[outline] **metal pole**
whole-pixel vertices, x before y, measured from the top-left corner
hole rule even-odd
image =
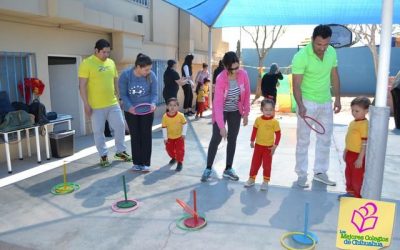
[[[212,28],[210,25],[208,35],[208,61],[210,77],[212,77],[212,71],[213,73],[212,66],[212,50],[213,52],[212,43]],[[209,86],[209,101],[208,103],[209,107],[212,107],[212,93],[213,91],[212,86]],[[213,81],[212,85],[215,84]]]
[[[380,39],[379,60],[375,101],[375,106],[370,107],[370,117],[369,134],[366,158],[366,169],[362,192],[362,196],[369,199],[380,200],[382,189],[384,168],[388,134],[388,127],[390,110],[387,106],[387,98],[388,76],[390,60],[391,46],[391,34],[393,11],[393,0],[382,0],[382,10],[381,15],[382,23],[382,27]]]

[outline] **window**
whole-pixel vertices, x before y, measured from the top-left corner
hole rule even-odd
[[[35,70],[36,71],[33,67],[35,60],[34,54],[30,53],[14,52],[0,52],[0,90],[7,91],[11,102],[17,101],[24,102],[26,94],[25,92],[25,88],[18,89],[18,83],[24,84],[24,78],[35,76]]]
[[[158,85],[158,100],[157,104],[159,104],[164,103],[163,94],[164,83],[163,76],[165,71],[167,67],[167,61],[163,60],[153,60],[152,69],[156,76]]]
[[[126,0],[129,2],[137,4],[148,8],[149,6],[150,8],[150,0]]]

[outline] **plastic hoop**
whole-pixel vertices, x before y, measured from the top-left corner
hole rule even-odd
[[[323,125],[318,121],[315,118],[305,115],[303,118],[304,121],[310,129],[314,131],[319,134],[325,134],[325,129]],[[321,129],[319,130],[313,127],[309,120],[310,120],[319,126]]]
[[[118,200],[112,204],[111,208],[114,212],[121,213],[126,213],[131,212],[135,210],[139,207],[139,202],[137,200],[131,199],[127,199],[127,201],[132,202],[135,204],[133,207],[123,208],[118,207],[118,203],[124,201],[125,201],[125,199],[122,199]]]
[[[152,104],[150,103],[141,103],[143,104],[139,104],[135,106],[134,107],[134,114],[137,115],[145,115],[153,112],[154,111],[152,107]],[[148,111],[142,112],[137,112],[138,109],[145,107],[144,108],[148,107]]]
[[[287,238],[294,235],[304,235],[304,233],[302,232],[290,232],[286,233],[281,237],[280,242],[282,246],[283,247],[288,250],[311,250],[315,249],[316,243],[314,239],[309,235],[306,235],[306,237],[310,239],[312,241],[312,245],[307,248],[303,248],[299,249],[293,248],[287,245],[284,241]]]
[[[185,220],[192,218],[190,215],[184,215],[176,220],[176,226],[180,229],[186,231],[197,231],[203,228],[207,225],[207,222],[204,216],[200,216],[199,218],[202,218],[204,221],[205,222],[197,227],[190,228],[192,227],[187,227],[184,223]]]
[[[55,195],[62,195],[71,193],[75,191],[75,190],[79,190],[80,187],[79,184],[78,184],[71,182],[67,182],[65,183],[61,183],[56,185],[51,189],[51,193]]]

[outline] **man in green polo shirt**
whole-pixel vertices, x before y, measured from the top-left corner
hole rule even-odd
[[[80,94],[83,102],[86,115],[91,118],[93,134],[96,147],[100,157],[100,166],[105,167],[111,166],[107,156],[108,150],[106,146],[104,133],[105,123],[107,120],[114,131],[116,152],[114,158],[120,160],[127,161],[131,161],[131,157],[126,152],[124,137],[125,137],[125,124],[121,109],[118,102],[119,97],[118,84],[118,75],[114,61],[109,58],[110,52],[110,43],[104,39],[99,39],[95,45],[95,53],[84,60],[80,65],[78,74],[79,76],[79,82]]]
[[[329,45],[332,34],[330,27],[326,25],[319,25],[314,29],[311,43],[296,53],[292,61],[293,87],[294,96],[297,103],[297,112],[298,116],[297,127],[296,162],[295,170],[298,176],[297,184],[301,187],[305,188],[309,186],[307,182],[308,160],[308,149],[310,142],[310,129],[302,118],[306,115],[314,118],[322,124],[325,128],[325,135],[317,134],[314,168],[314,180],[324,183],[324,184],[333,186],[337,184],[330,180],[326,173],[329,167],[329,159],[331,139],[333,128],[333,110],[336,114],[341,111],[340,94],[340,83],[337,68],[337,58],[335,49]],[[332,107],[332,100],[331,87],[335,98],[333,108]]]

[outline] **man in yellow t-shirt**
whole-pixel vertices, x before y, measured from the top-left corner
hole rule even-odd
[[[109,58],[110,52],[110,45],[108,41],[101,39],[96,42],[94,54],[83,60],[79,68],[79,84],[80,94],[83,102],[86,115],[91,118],[93,134],[96,147],[100,157],[100,166],[105,167],[111,166],[107,156],[108,152],[105,142],[104,129],[107,120],[114,131],[116,151],[115,158],[120,160],[131,161],[131,157],[127,154],[124,140],[125,134],[125,124],[121,109],[118,102],[119,97],[118,84],[118,75],[114,61]]]
[[[337,58],[335,49],[329,45],[331,39],[332,31],[328,25],[319,25],[314,29],[312,37],[312,42],[296,53],[292,60],[293,90],[294,96],[297,103],[297,115],[298,113],[297,128],[296,161],[295,170],[298,176],[297,185],[304,188],[310,186],[307,184],[308,160],[308,150],[310,142],[310,129],[302,118],[306,115],[314,118],[324,126],[325,130],[325,135],[317,134],[317,139],[315,148],[314,175],[314,180],[324,183],[324,184],[333,186],[337,184],[330,180],[326,173],[329,167],[329,159],[331,139],[333,128],[333,111],[337,113],[341,110],[340,95],[340,83],[337,68]],[[333,110],[332,107],[331,86],[335,98]]]

